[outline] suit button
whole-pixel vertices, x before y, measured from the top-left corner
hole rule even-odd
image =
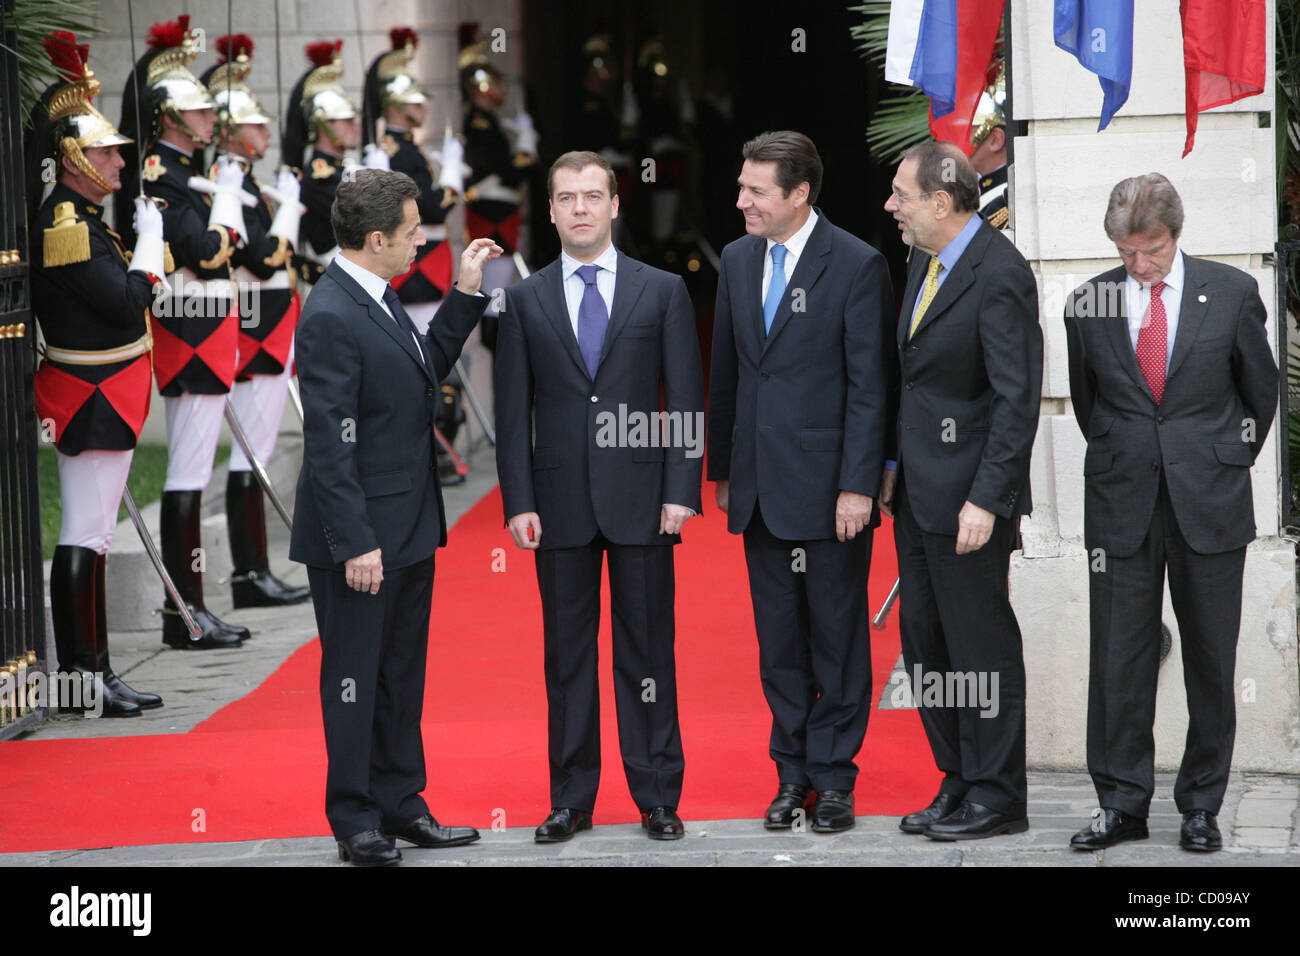
[[[593,404],[598,402],[598,397],[594,395],[590,396],[590,400]]]
[[[1158,424],[1163,425],[1165,422],[1165,418],[1162,416],[1156,418]]]
[[[425,393],[426,397],[431,397],[435,395],[434,390],[432,386],[425,386]]]
[[[765,381],[770,379],[770,374],[763,371],[760,375],[760,379]]]
[[[910,381],[906,383],[906,388],[911,391],[914,387],[914,382]]]
[[[1151,471],[1158,471],[1160,467],[1159,461],[1153,461],[1151,464]]]

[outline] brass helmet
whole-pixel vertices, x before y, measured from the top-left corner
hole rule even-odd
[[[300,107],[309,130],[316,128],[331,120],[357,118],[357,110],[339,83],[344,71],[341,59],[341,49],[344,42],[340,39],[309,44],[306,49],[306,54],[314,66],[303,79]]]
[[[408,27],[396,27],[390,30],[391,51],[379,57],[375,65],[375,76],[378,82],[378,105],[381,112],[393,104],[422,104],[427,102],[427,97],[418,81],[410,72],[409,66],[418,43],[416,32]]]
[[[475,22],[461,23],[459,30],[460,42],[460,53],[458,59],[463,94],[468,99],[473,92],[487,93],[502,80],[500,72],[489,60],[487,42],[479,37],[479,25]]]
[[[216,48],[220,61],[203,74],[202,78],[215,103],[218,127],[228,135],[235,126],[245,124],[270,125],[273,121],[244,81],[251,71],[254,42],[244,33],[217,37]]]
[[[42,159],[67,157],[78,169],[102,189],[112,192],[113,188],[88,161],[83,152],[87,149],[129,144],[134,141],[121,134],[113,124],[94,107],[93,100],[101,87],[88,63],[89,45],[78,45],[74,33],[56,30],[43,41],[44,47],[61,80],[52,85],[41,99],[46,108],[45,118],[48,124],[42,143],[36,144],[43,152]]]
[[[970,141],[973,152],[986,140],[993,130],[1000,127],[1005,129],[1007,121],[1006,112],[1006,89],[1005,60],[1000,58],[990,66],[991,79],[987,87],[981,94],[972,120]]]

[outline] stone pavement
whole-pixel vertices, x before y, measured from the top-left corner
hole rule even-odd
[[[1173,774],[1157,774],[1157,795],[1150,812],[1151,839],[1092,854],[1069,850],[1068,837],[1089,820],[1096,798],[1086,773],[1034,772],[1030,774],[1030,829],[1026,834],[947,845],[899,832],[896,817],[862,816],[853,830],[837,835],[765,831],[757,820],[687,821],[686,839],[664,843],[647,840],[636,824],[600,825],[565,844],[538,847],[532,841],[533,820],[526,826],[486,832],[478,844],[446,850],[404,849],[403,866],[719,866],[882,865],[892,866],[1195,867],[1300,866],[1300,776],[1234,773],[1219,822],[1227,845],[1219,854],[1192,854],[1177,848],[1179,818],[1172,800]],[[230,651],[178,652],[162,647],[157,630],[112,634],[115,668],[134,686],[163,694],[166,706],[129,720],[59,718],[38,727],[27,739],[182,733],[255,687],[316,632],[310,603],[283,610],[231,611],[227,590],[209,581],[209,604],[218,615],[250,627],[256,636],[242,648]],[[332,838],[318,837],[223,843],[197,843],[0,854],[0,866],[340,866]],[[468,483],[445,490],[449,519],[453,522],[495,485],[492,449],[488,446],[475,452]],[[287,564],[287,531],[271,514],[272,567],[292,584],[305,584],[305,569]],[[211,487],[224,488],[224,474],[217,474]]]

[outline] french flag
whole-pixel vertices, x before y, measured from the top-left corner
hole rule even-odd
[[[931,98],[930,127],[934,139],[953,142],[970,154],[970,124],[986,81],[1006,0],[896,0],[891,4],[885,72],[888,81],[919,88]]]

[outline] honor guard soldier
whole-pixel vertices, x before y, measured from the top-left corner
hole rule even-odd
[[[417,200],[425,242],[418,250],[411,271],[390,281],[417,328],[424,333],[452,283],[452,255],[445,220],[464,190],[463,145],[448,129],[443,138],[438,176],[429,160],[415,142],[415,130],[427,120],[428,98],[409,68],[419,39],[410,27],[394,27],[390,32],[391,50],[378,57],[368,68],[363,95],[363,138],[370,143],[378,120],[383,120],[385,129],[379,143],[391,169],[410,176],[421,192]],[[460,407],[461,380],[454,370],[442,384],[437,426],[450,444],[465,414]],[[465,478],[456,471],[447,453],[438,445],[439,474],[444,485],[464,483]]]
[[[637,59],[638,70],[637,83],[639,114],[639,133],[647,156],[654,158],[656,174],[645,186],[649,194],[649,248],[654,252],[649,261],[670,271],[681,272],[689,243],[679,242],[678,225],[683,192],[687,179],[686,155],[688,128],[694,125],[695,107],[684,77],[670,61],[662,39],[652,38],[642,46]]]
[[[59,471],[62,521],[50,577],[51,612],[60,670],[94,680],[104,716],[133,716],[163,703],[159,695],[137,692],[114,674],[109,659],[105,596],[106,559],[137,438],[151,404],[149,306],[166,273],[162,218],[156,207],[141,198],[135,201],[137,239],[133,255],[102,219],[104,197],[120,189],[123,161],[118,148],[130,142],[91,104],[100,87],[87,63],[88,48],[67,31],[57,31],[43,42],[61,79],[47,89],[34,109],[26,153],[32,244],[32,303],[45,344],[44,360],[35,376],[36,405],[44,430],[52,430]],[[31,218],[51,171],[57,176],[52,191]]]
[[[264,466],[273,454],[292,373],[293,337],[301,307],[290,257],[297,244],[300,214],[298,177],[291,169],[281,168],[274,190],[261,187],[251,167],[265,156],[270,141],[272,120],[244,82],[252,68],[253,41],[247,35],[221,36],[215,42],[220,61],[201,76],[216,105],[217,149],[235,156],[245,169],[242,187],[256,203],[243,211],[247,241],[232,255],[241,306],[249,312],[240,323],[236,380],[229,400],[259,462]],[[235,608],[292,605],[310,599],[308,587],[289,588],[269,571],[264,495],[243,448],[237,442],[231,452],[226,491],[226,505],[233,570],[231,581]],[[274,216],[266,195],[272,194],[278,204]]]
[[[334,196],[344,171],[346,151],[357,148],[360,132],[356,108],[344,92],[339,82],[343,74],[341,55],[343,40],[314,42],[305,47],[305,55],[312,65],[295,84],[288,101],[282,155],[282,164],[302,171],[301,200],[306,209],[300,224],[300,277],[313,285],[338,250],[329,216]]]
[[[148,194],[164,201],[163,220],[178,270],[169,277],[173,294],[154,302],[154,372],[166,409],[169,456],[160,516],[162,558],[183,599],[190,605],[202,633],[194,638],[168,596],[163,612],[163,640],[169,647],[198,649],[238,647],[249,635],[248,629],[223,622],[205,608],[203,589],[204,556],[201,535],[201,496],[211,477],[226,401],[235,377],[240,317],[239,301],[234,293],[231,259],[246,234],[241,205],[243,172],[235,161],[224,158],[218,163],[215,183],[203,177],[203,149],[210,141],[214,121],[213,102],[206,89],[186,67],[196,54],[187,16],[152,26],[146,35],[149,47],[125,85],[122,128],[141,128],[152,145],[146,152],[141,174]],[[117,198],[118,224],[126,223],[126,193],[135,190],[134,176]],[[135,155],[128,161],[128,174],[135,174]]]
[[[1006,112],[1005,61],[998,58],[990,69],[994,77],[980,97],[972,123],[971,145],[975,148],[969,159],[980,177],[979,183],[980,197],[979,215],[1013,239],[1009,224]]]
[[[482,289],[492,300],[483,319],[483,341],[494,351],[499,297],[495,290],[510,286],[516,276],[511,254],[519,250],[520,206],[520,186],[537,157],[537,134],[528,113],[521,111],[513,121],[501,121],[496,114],[506,98],[502,74],[490,63],[487,42],[478,39],[478,23],[464,23],[460,29],[462,51],[459,58],[462,92],[467,105],[462,130],[465,140],[465,160],[473,172],[466,181],[466,227],[469,239],[491,238],[506,254],[485,264]],[[516,135],[513,147],[505,127],[510,126]]]

